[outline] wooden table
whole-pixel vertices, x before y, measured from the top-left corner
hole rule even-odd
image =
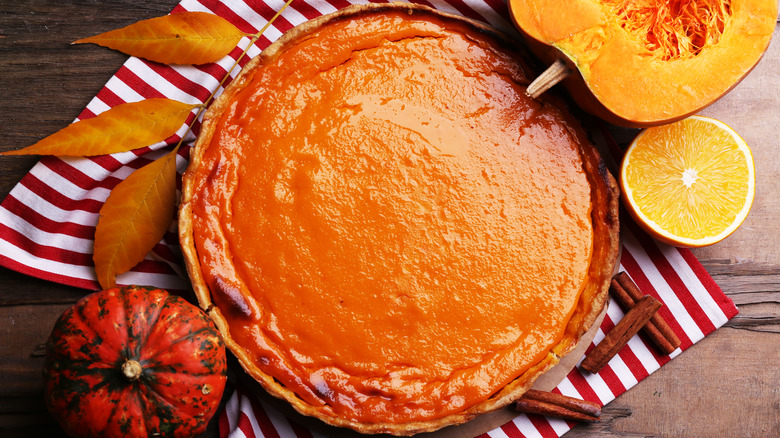
[[[601,424],[574,428],[567,436],[780,436],[780,218],[780,67],[780,38],[776,37],[761,63],[737,88],[702,113],[724,121],[738,131],[751,146],[755,157],[758,185],[751,215],[737,232],[723,242],[694,252],[715,280],[740,308],[740,315],[605,407]],[[69,124],[125,60],[126,56],[97,46],[69,46],[70,41],[168,13],[178,0],[103,0],[96,2],[53,0],[0,0],[0,83],[3,89],[3,109],[0,113],[0,150],[16,149],[31,144]],[[62,434],[43,407],[40,371],[43,361],[41,348],[59,314],[83,295],[85,291],[34,279],[0,267],[0,436],[58,436]],[[0,157],[0,197],[4,197],[36,161],[35,157]],[[622,142],[629,140],[634,131],[619,130]]]

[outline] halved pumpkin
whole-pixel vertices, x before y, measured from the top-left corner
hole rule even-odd
[[[544,61],[550,63],[562,58],[573,72],[563,82],[572,96],[583,109],[615,124],[637,127],[659,125],[681,119],[711,104],[735,86],[758,62],[767,48],[775,27],[778,10],[777,0],[575,0],[562,2],[558,0],[509,0],[513,22],[527,36],[532,50]]]

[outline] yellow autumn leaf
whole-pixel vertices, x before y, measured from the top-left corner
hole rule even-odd
[[[101,287],[105,289],[115,286],[116,276],[128,271],[140,262],[162,238],[169,226],[175,212],[176,196],[176,157],[178,147],[171,152],[149,164],[135,171],[114,188],[101,209],[95,235],[93,256],[97,277]]]
[[[3,155],[27,155],[92,156],[123,152],[147,146],[166,139],[175,133],[182,126],[193,109],[199,106],[162,98],[154,98],[132,103],[121,104],[94,117],[74,123],[28,147],[19,150],[2,152]]]
[[[75,41],[74,44],[93,43],[134,56],[165,64],[189,64],[198,65],[216,61],[228,54],[246,34],[221,17],[203,12],[184,12],[136,22],[126,27]]]

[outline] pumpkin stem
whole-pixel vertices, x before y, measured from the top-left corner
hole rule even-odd
[[[526,94],[535,100],[537,98],[550,88],[567,77],[572,72],[563,60],[557,59],[554,63],[538,76],[526,89]]]
[[[141,375],[143,370],[141,365],[138,361],[130,359],[124,362],[121,368],[123,374],[126,379],[131,382],[137,380]]]

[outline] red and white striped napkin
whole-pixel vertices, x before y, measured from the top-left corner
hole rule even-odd
[[[176,135],[166,141],[136,151],[92,158],[43,157],[0,204],[0,265],[32,276],[87,289],[99,289],[92,262],[93,237],[99,210],[112,188],[134,170],[165,154],[187,132],[183,127]],[[652,294],[666,305],[660,311],[683,342],[681,348],[670,356],[660,356],[638,335],[597,375],[582,373],[576,367],[554,391],[606,404],[734,316],[738,311],[690,252],[656,243],[629,221],[623,221],[623,249],[621,265],[645,293]],[[203,66],[164,66],[131,57],[80,114],[79,119],[89,118],[121,103],[156,97],[165,97],[189,103],[204,103],[250,41],[246,37],[233,52],[219,62]],[[224,437],[301,437],[320,436],[238,387],[219,416],[220,435]],[[119,284],[142,284],[183,291],[190,288],[183,271],[174,220],[169,232],[142,263],[117,279]],[[203,11],[220,15],[248,33],[256,33],[284,4],[284,0],[183,0],[173,11]],[[245,63],[287,30],[309,19],[338,10],[352,3],[366,3],[361,0],[295,0],[249,51]],[[420,3],[486,22],[507,32],[514,32],[503,0],[425,0]],[[518,415],[514,420],[483,435],[493,437],[557,437],[569,430],[572,424],[539,416]],[[593,342],[597,344],[623,315],[618,306],[610,302],[607,314]],[[186,168],[189,147],[180,150],[177,162],[179,174]],[[195,137],[190,133],[184,142],[188,147]],[[197,121],[192,129],[196,136],[201,125]],[[610,149],[616,158],[620,152],[613,145]],[[237,69],[229,73],[232,80],[238,73]]]

